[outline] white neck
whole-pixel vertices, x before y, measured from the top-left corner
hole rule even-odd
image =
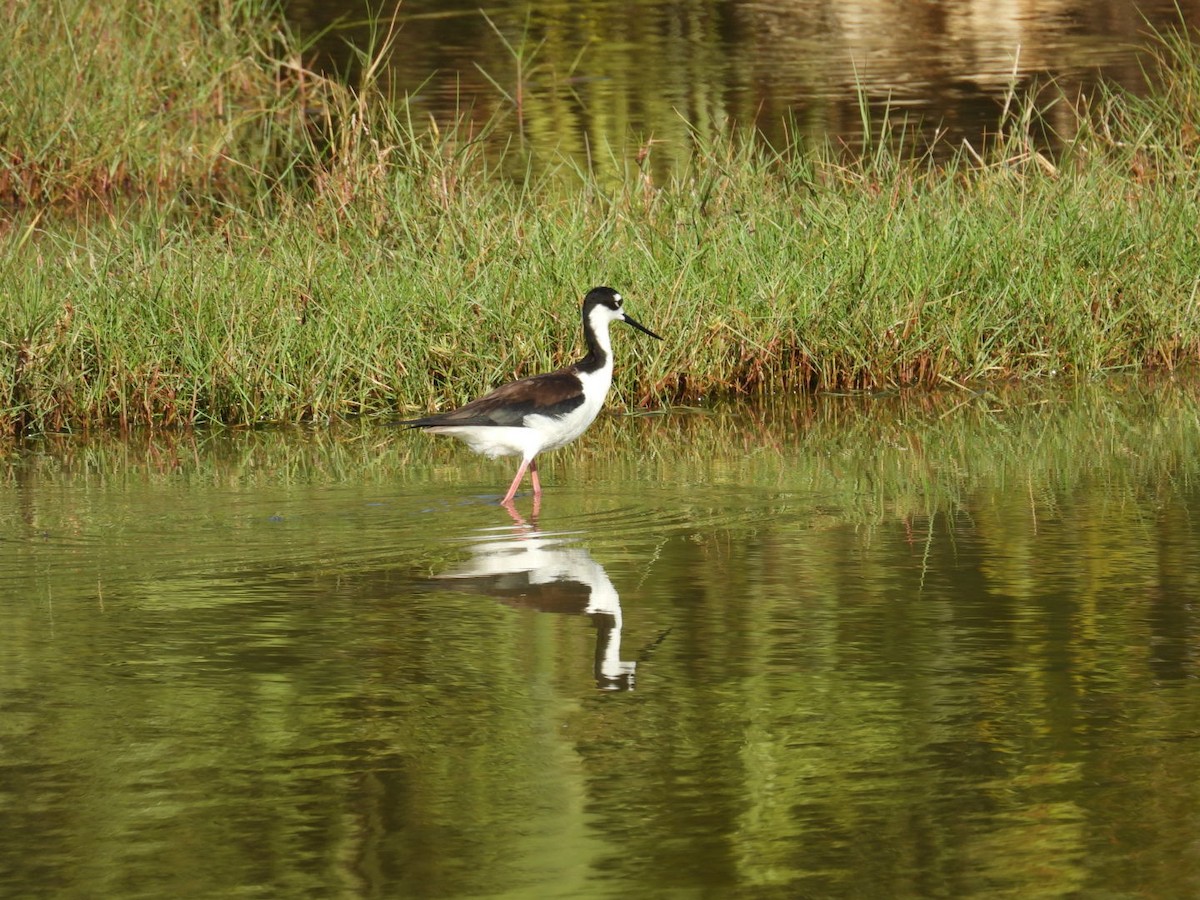
[[[613,361],[609,326],[614,321],[612,312],[601,306],[596,306],[590,311],[585,330],[588,343],[589,355],[600,358],[601,365],[596,371],[606,371],[611,376]]]

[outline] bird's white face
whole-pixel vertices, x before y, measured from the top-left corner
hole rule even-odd
[[[623,312],[623,297],[613,289],[600,287],[592,289],[585,298],[586,324],[591,333],[599,340],[603,341],[602,346],[607,350],[607,336],[608,326],[614,322],[623,322],[660,341],[662,338]]]
[[[623,309],[623,298],[618,294],[613,294],[612,299],[615,309],[604,303],[595,305],[590,312],[589,317],[594,330],[598,333],[606,329],[609,324],[616,321],[622,321],[626,318]]]

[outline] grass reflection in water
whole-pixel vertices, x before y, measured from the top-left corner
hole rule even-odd
[[[650,417],[603,417],[578,446],[546,459],[547,498],[534,524],[527,495],[517,496],[525,525],[496,505],[496,464],[361,422],[333,429],[189,432],[42,441],[6,455],[0,473],[0,536],[7,555],[0,608],[7,649],[0,673],[0,765],[9,815],[0,820],[0,884],[14,892],[97,890],[109,896],[267,891],[430,896],[736,892],[767,896],[1091,895],[1099,890],[1169,896],[1200,878],[1192,824],[1200,781],[1195,602],[1200,576],[1197,395],[1194,381],[1125,379],[1100,384],[999,386],[979,395],[955,392],[770,400]],[[595,690],[611,661],[638,664],[623,693]]]

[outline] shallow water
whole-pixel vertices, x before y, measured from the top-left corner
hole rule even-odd
[[[1034,138],[1055,150],[1076,131],[1075,104],[1102,80],[1136,92],[1143,91],[1149,32],[1200,24],[1200,4],[1193,0],[1034,0],[930,3],[728,0],[590,0],[586,5],[558,0],[497,0],[483,8],[473,0],[409,0],[385,2],[286,0],[286,15],[297,32],[315,41],[314,62],[340,72],[354,68],[355,51],[377,45],[394,17],[397,30],[385,59],[387,78],[398,94],[411,96],[416,117],[428,115],[443,123],[471,119],[493,144],[512,153],[516,144],[547,154],[566,152],[579,164],[604,171],[613,157],[664,171],[685,160],[696,136],[709,140],[732,124],[756,127],[776,146],[789,140],[859,147],[866,105],[876,131],[885,118],[906,131],[906,145],[920,149],[940,135],[943,151],[970,142],[977,150],[1002,127],[1012,129],[1013,93],[1039,95],[1041,114],[1028,126]],[[371,28],[372,13],[384,24]]]
[[[496,503],[511,475],[506,463],[476,459],[454,444],[370,424],[321,429],[49,440],[0,464],[0,896],[326,896],[1169,897],[1200,893],[1200,412],[1195,382],[1165,380],[952,393],[761,402],[655,416],[603,418],[579,444],[546,458],[541,510],[522,494],[514,518]]]

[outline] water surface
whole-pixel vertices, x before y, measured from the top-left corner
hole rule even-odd
[[[444,124],[462,118],[500,126],[489,134],[494,146],[566,153],[601,170],[649,154],[649,167],[684,160],[695,134],[709,138],[733,125],[755,127],[774,143],[790,139],[859,146],[863,128],[862,102],[869,106],[876,128],[885,117],[907,125],[909,143],[919,149],[938,137],[947,148],[968,141],[977,149],[998,130],[1014,95],[1038,92],[1044,115],[1034,121],[1032,139],[1052,149],[1075,133],[1075,103],[1103,81],[1141,92],[1150,31],[1200,25],[1200,6],[1193,0],[1039,0],[908,3],[806,0],[784,3],[679,0],[593,0],[585,4],[551,0],[504,0],[482,7],[473,0],[412,0],[368,6],[356,0],[328,3],[287,0],[287,16],[299,33],[317,40],[315,63],[341,71],[354,70],[352,49],[377,45],[393,17],[399,29],[386,60],[390,82],[399,94],[411,96],[418,117],[427,114]]]
[[[605,417],[576,445],[546,458],[542,508],[520,494],[515,517],[496,504],[511,476],[507,463],[478,460],[456,445],[379,426],[51,439],[3,457],[0,479],[0,893],[5,896],[818,897],[1190,896],[1200,891],[1200,411],[1196,383],[1163,379],[961,393],[780,399],[645,417]]]

